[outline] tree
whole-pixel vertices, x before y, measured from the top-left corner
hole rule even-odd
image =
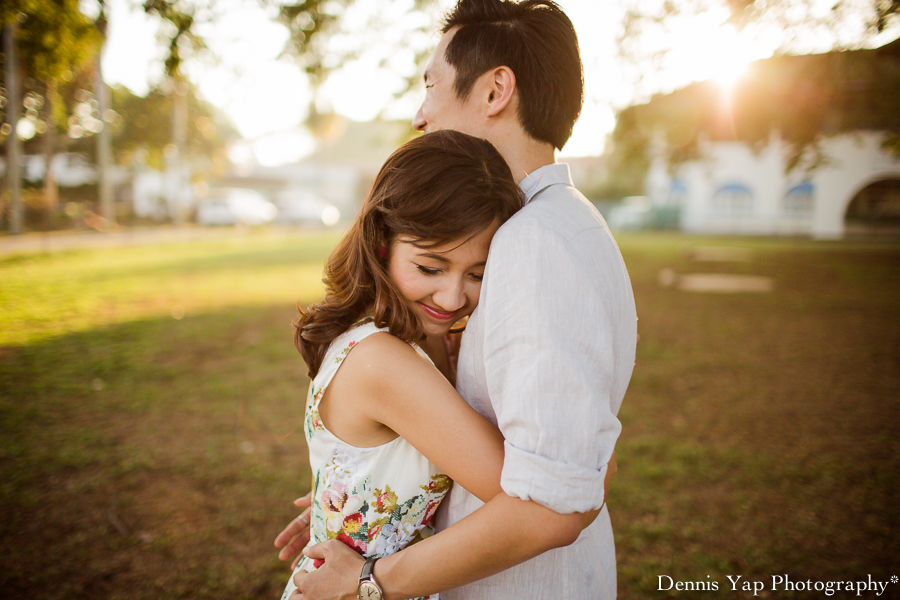
[[[364,5],[353,0],[302,0],[295,4],[280,4],[278,20],[290,30],[290,40],[284,54],[293,57],[309,78],[313,94],[307,123],[313,132],[327,128],[329,107],[320,99],[318,92],[333,72],[361,56],[363,52],[378,54],[379,66],[383,67],[398,56],[407,55],[412,66],[422,64],[430,50],[428,40],[437,20],[438,6],[436,0],[382,0],[377,11],[366,11]],[[403,33],[394,38],[385,39],[386,33],[393,24],[385,15],[419,14],[422,18],[411,22]],[[418,72],[411,72],[405,79],[405,88],[398,91],[401,96],[419,83]],[[348,29],[352,20],[352,32]]]
[[[21,74],[37,81],[37,87],[42,99],[40,103],[33,100],[25,108],[26,117],[33,121],[38,132],[44,134],[44,154],[48,167],[45,179],[45,199],[51,212],[55,210],[57,196],[56,185],[49,168],[55,149],[55,136],[58,123],[65,121],[65,108],[59,93],[60,87],[72,80],[75,73],[86,67],[100,46],[100,35],[91,20],[81,13],[78,0],[10,0],[0,5],[0,21],[5,26],[15,22],[17,26],[15,41],[18,51],[18,69]],[[6,102],[18,105],[23,99],[9,97]],[[44,108],[42,120],[39,108]],[[6,65],[7,70],[14,65]]]
[[[19,90],[19,73],[15,38],[17,31],[17,22],[3,27],[2,34],[4,61],[4,79],[6,86],[5,93],[8,97],[4,105],[7,115],[6,122],[0,132],[7,137],[6,181],[9,192],[10,212],[10,230],[14,235],[21,232],[21,204],[20,191],[21,185],[20,162],[20,147],[17,132],[19,108],[18,104]],[[3,214],[7,214],[5,197],[0,197],[0,206]]]
[[[171,93],[166,90],[158,88],[151,90],[146,97],[137,96],[124,87],[113,87],[112,92],[112,104],[116,117],[113,128],[117,162],[123,164],[137,161],[161,170],[165,167],[165,149],[171,142],[170,126],[172,121],[173,101]],[[194,87],[189,84],[186,96],[187,104],[187,114],[186,155],[192,157],[210,157],[210,164],[194,164],[200,171],[219,170],[224,168],[226,144],[238,136],[234,128],[219,111],[199,98]]]

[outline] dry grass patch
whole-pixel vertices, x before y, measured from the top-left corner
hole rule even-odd
[[[4,596],[56,599],[278,598],[289,573],[271,546],[275,534],[296,514],[289,501],[308,490],[309,476],[301,427],[306,370],[292,346],[294,303],[319,296],[321,264],[335,237],[271,238],[253,235],[239,240],[0,259],[4,312],[0,337],[0,579]],[[747,578],[787,573],[801,580],[900,576],[899,472],[900,462],[900,247],[857,243],[689,238],[678,236],[623,236],[620,241],[635,289],[641,337],[634,377],[620,415],[624,428],[617,452],[620,467],[610,499],[619,563],[619,597],[625,600],[662,597],[709,598],[710,592],[658,592],[659,574],[691,582],[740,574]],[[772,277],[774,292],[766,294],[703,294],[659,286],[658,273],[662,270]],[[731,246],[750,260],[697,262],[693,247]],[[175,304],[185,312],[172,318]]]

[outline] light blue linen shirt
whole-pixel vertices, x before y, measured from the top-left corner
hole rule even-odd
[[[634,367],[637,321],[631,284],[621,254],[601,215],[573,186],[567,164],[551,164],[536,170],[520,182],[527,204],[499,229],[492,242],[478,307],[469,320],[458,360],[457,390],[470,405],[500,428],[505,438],[505,455],[500,487],[510,496],[535,501],[560,513],[585,512],[604,503],[603,479],[622,426],[616,417]],[[571,546],[552,550],[507,571],[463,587],[441,593],[441,600],[604,600],[616,597],[615,549],[607,507]],[[478,509],[483,503],[460,486],[455,486],[438,520],[439,529],[456,522]]]

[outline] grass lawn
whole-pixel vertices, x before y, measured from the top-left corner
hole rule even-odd
[[[255,232],[233,240],[0,257],[0,597],[54,599],[279,598],[288,573],[271,546],[274,536],[296,513],[290,502],[310,487],[301,427],[306,370],[292,344],[294,307],[321,295],[320,270],[335,235],[275,236]],[[624,428],[617,452],[620,469],[609,501],[617,543],[620,599],[753,597],[752,593],[732,592],[726,575],[766,581],[768,598],[819,597],[823,594],[771,592],[771,576],[786,574],[798,581],[888,580],[900,570],[900,245],[760,239],[692,238],[674,235],[621,235],[618,239],[633,279],[641,335],[634,377],[620,415]],[[726,273],[772,277],[772,293],[697,293],[659,285],[658,274],[665,267],[677,273]],[[710,245],[748,248],[749,262],[699,262],[689,250]],[[686,582],[718,582],[719,592],[659,591],[659,575]],[[890,584],[882,597],[900,597],[900,584]]]

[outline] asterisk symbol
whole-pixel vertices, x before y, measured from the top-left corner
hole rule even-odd
[[[896,584],[900,579],[895,575],[896,576],[892,576],[891,581],[891,582]]]

